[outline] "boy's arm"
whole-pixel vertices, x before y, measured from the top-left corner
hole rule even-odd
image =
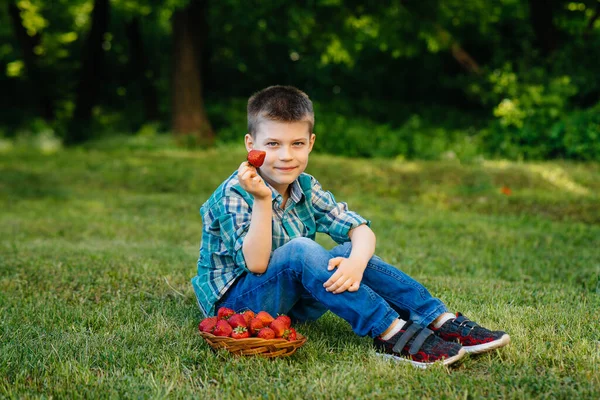
[[[348,234],[350,238],[352,246],[352,250],[349,258],[355,260],[364,266],[363,270],[374,254],[376,243],[376,238],[374,232],[366,225],[362,225],[350,230]]]
[[[350,231],[364,224],[370,225],[370,221],[366,220],[358,214],[350,210],[345,202],[337,202],[331,192],[323,190],[320,184],[315,178],[311,176],[311,191],[310,196],[317,231],[328,235],[336,242],[340,244],[344,243],[348,241]]]
[[[269,195],[269,198],[260,200],[255,198],[249,230],[244,239],[242,249],[247,267],[252,273],[261,274],[265,272],[267,268],[270,256],[272,244],[272,200]]]
[[[375,234],[368,226],[364,224],[350,230],[348,234],[351,240],[352,248],[349,258],[339,257],[334,258],[329,261],[328,270],[330,271],[337,267],[337,270],[323,285],[327,291],[337,294],[347,290],[351,292],[358,290],[365,270],[369,261],[373,255],[375,250],[376,240]]]
[[[254,273],[260,274],[265,272],[267,268],[270,256],[272,245],[272,192],[257,173],[255,168],[246,162],[243,162],[238,169],[238,179],[243,189],[254,196],[254,201],[250,225],[243,242],[242,249],[247,269]]]

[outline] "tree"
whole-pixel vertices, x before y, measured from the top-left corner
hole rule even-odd
[[[144,112],[145,121],[157,121],[159,118],[157,92],[150,77],[154,76],[154,71],[151,69],[149,59],[146,50],[139,22],[140,18],[136,16],[127,24],[126,31],[130,46],[130,76],[132,80],[138,80],[141,86],[141,90]]]
[[[531,24],[535,35],[537,44],[544,56],[550,55],[558,47],[558,33],[553,21],[555,2],[554,0],[529,0],[529,12]]]
[[[215,136],[205,110],[202,89],[201,55],[205,44],[207,27],[206,22],[206,2],[202,0],[192,0],[186,7],[175,11],[172,18],[173,40],[172,91],[172,128],[179,142],[185,143],[208,144],[212,143]]]
[[[29,35],[23,24],[21,16],[21,11],[13,0],[8,3],[9,14],[12,22],[14,34],[18,41],[22,51],[24,63],[31,83],[32,88],[31,92],[37,99],[38,107],[40,115],[49,122],[55,117],[54,106],[49,93],[47,82],[41,69],[38,62],[38,57],[35,52],[35,48],[41,43],[40,33]]]
[[[109,0],[95,0],[92,15],[92,25],[88,36],[84,46],[82,64],[80,72],[79,81],[76,91],[76,99],[74,115],[65,139],[67,144],[73,144],[80,143],[88,139],[91,134],[89,127],[93,108],[96,103],[100,86],[104,77],[103,74],[104,58],[105,58],[103,46],[104,36],[107,31],[109,19]]]

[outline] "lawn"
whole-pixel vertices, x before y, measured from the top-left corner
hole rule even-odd
[[[496,352],[466,358],[454,367],[437,366],[424,371],[376,358],[369,338],[355,336],[346,322],[332,314],[297,328],[310,339],[291,357],[273,360],[231,357],[228,353],[214,353],[196,332],[201,317],[189,280],[194,274],[201,234],[200,205],[245,157],[242,146],[225,146],[205,151],[183,150],[142,141],[126,140],[96,142],[83,148],[46,153],[36,150],[4,147],[0,159],[0,397],[173,398],[464,398],[600,398],[600,165],[558,162],[528,163],[484,161],[462,166],[458,161],[426,162],[351,159],[314,153],[307,171],[356,211],[370,219],[378,239],[377,254],[417,278],[452,308],[489,327],[505,329],[512,337],[511,345]],[[332,246],[330,238],[318,237],[320,244]]]

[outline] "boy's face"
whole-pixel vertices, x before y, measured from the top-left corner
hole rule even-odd
[[[262,120],[259,125],[254,138],[248,133],[245,138],[246,148],[249,151],[253,149],[266,151],[266,156],[263,165],[259,168],[259,172],[263,179],[278,191],[281,195],[286,195],[289,186],[307,167],[309,154],[314,146],[315,135],[309,132],[309,123],[305,121],[287,123],[267,120]]]

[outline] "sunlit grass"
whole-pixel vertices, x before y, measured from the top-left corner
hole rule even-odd
[[[308,343],[291,358],[275,360],[240,359],[212,351],[195,332],[200,316],[189,281],[194,274],[201,232],[200,205],[243,159],[243,146],[226,146],[206,151],[178,150],[164,141],[159,146],[148,140],[141,144],[97,143],[85,149],[59,150],[51,154],[14,148],[2,152],[0,162],[0,397],[46,397],[357,398],[423,397],[428,398],[596,398],[600,396],[600,331],[597,319],[600,308],[600,169],[597,164],[488,162],[463,165],[457,162],[407,162],[383,160],[362,160],[314,154],[308,169],[326,188],[370,220],[378,238],[378,254],[417,278],[452,308],[488,326],[507,330],[513,336],[511,346],[494,353],[468,358],[453,369],[438,367],[425,371],[391,364],[375,357],[369,338],[354,336],[347,323],[332,314],[298,329],[309,337]],[[319,236],[319,242],[330,247],[332,240]],[[511,188],[511,195],[502,194],[503,185]]]

